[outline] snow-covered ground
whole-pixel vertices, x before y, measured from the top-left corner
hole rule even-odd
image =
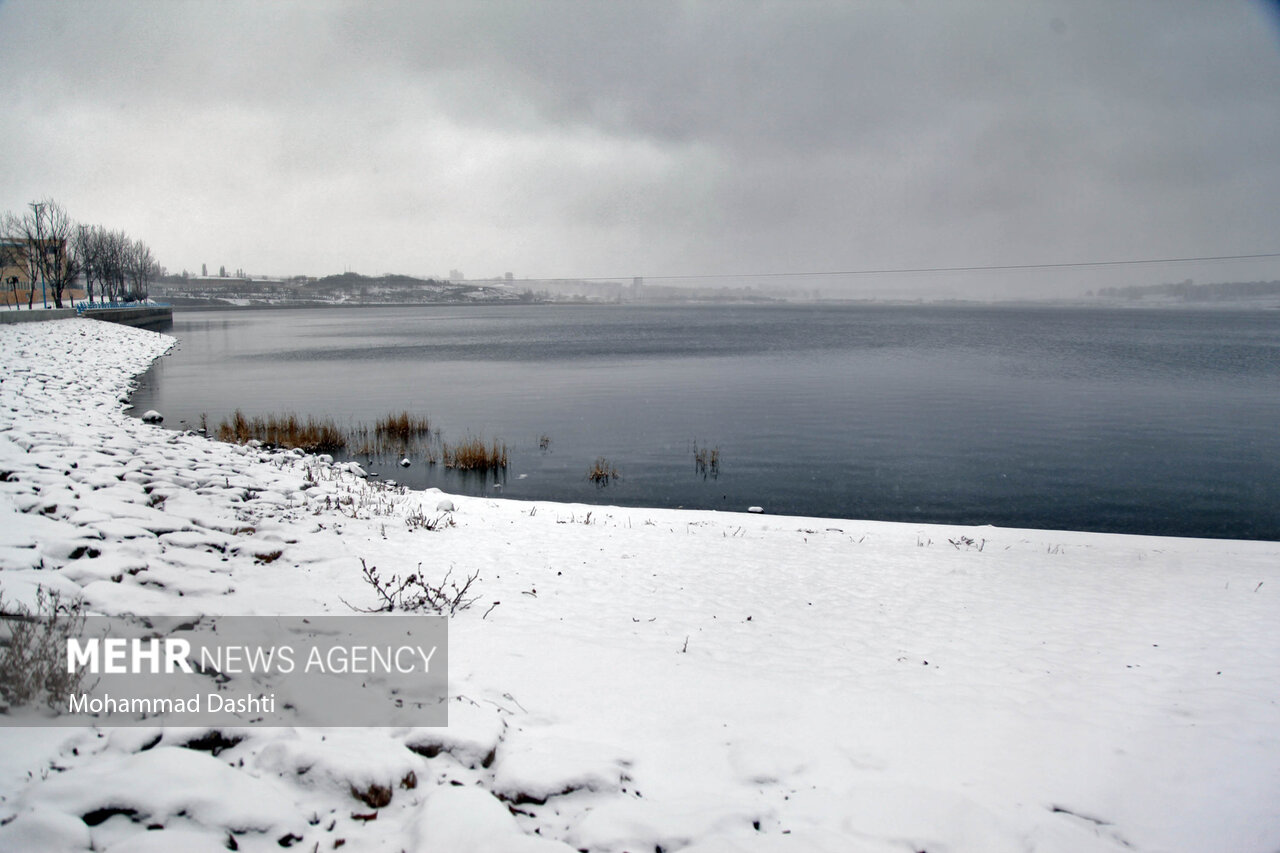
[[[32,601],[36,584],[83,596],[93,610],[114,614],[342,613],[374,602],[359,561],[390,571],[479,573],[479,602],[451,621],[449,728],[0,729],[0,851],[146,850],[670,851],[930,851],[1213,851],[1276,853],[1280,836],[1280,544],[1160,538],[516,502],[397,491],[308,457],[235,447],[141,423],[122,412],[132,378],[172,344],[170,337],[110,324],[68,320],[0,328],[0,587],[7,601]],[[428,531],[405,521],[448,500],[455,524]],[[374,802],[374,785],[393,793],[380,809]]]

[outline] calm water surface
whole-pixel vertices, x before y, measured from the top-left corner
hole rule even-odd
[[[211,426],[234,411],[332,416],[341,426],[404,410],[428,415],[448,440],[475,434],[507,441],[512,462],[496,491],[494,476],[465,475],[424,464],[365,466],[413,486],[518,498],[739,510],[758,504],[770,512],[823,516],[1217,537],[1280,538],[1280,312],[1212,312],[990,307],[778,306],[759,307],[478,306],[177,312],[172,332],[181,344],[145,375],[134,398],[137,412],[158,408],[169,426],[195,426],[204,412]],[[720,476],[701,477],[693,461],[693,443],[721,449]],[[609,457],[622,479],[598,489],[585,476],[596,457]]]

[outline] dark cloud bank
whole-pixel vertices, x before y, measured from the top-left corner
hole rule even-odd
[[[6,132],[2,140],[5,209],[50,194],[79,218],[122,227],[150,241],[162,263],[175,269],[224,264],[264,273],[384,272],[596,276],[764,273],[1015,264],[1239,254],[1280,250],[1280,29],[1269,5],[1242,3],[537,3],[55,4],[10,2],[0,5]],[[820,284],[847,293],[1072,294],[1093,287],[1166,281],[1280,278],[1276,261],[1088,270],[847,277]]]

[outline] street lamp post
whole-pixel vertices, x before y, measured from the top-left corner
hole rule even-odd
[[[33,245],[29,246],[29,251],[37,251],[46,253],[46,263],[49,247],[41,245],[44,228],[42,222],[43,212],[46,204],[42,202],[33,202],[28,205],[32,208],[35,218],[35,237],[32,241]],[[42,306],[47,309],[47,302],[46,283],[43,265],[41,265],[40,273],[42,289]]]

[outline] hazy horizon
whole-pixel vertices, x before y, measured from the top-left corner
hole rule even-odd
[[[862,271],[1081,263],[1273,253],[1280,203],[1280,29],[1274,3],[996,3],[926,6],[909,3],[520,3],[50,4],[0,2],[7,132],[0,145],[8,170],[0,210],[20,211],[35,198],[54,197],[78,220],[120,228],[147,242],[170,271],[235,268],[266,275],[360,273],[552,279],[704,276],[854,297],[1069,298],[1107,286],[1280,279],[1280,258],[1195,263],[867,274]],[[815,280],[774,274],[854,272]]]

